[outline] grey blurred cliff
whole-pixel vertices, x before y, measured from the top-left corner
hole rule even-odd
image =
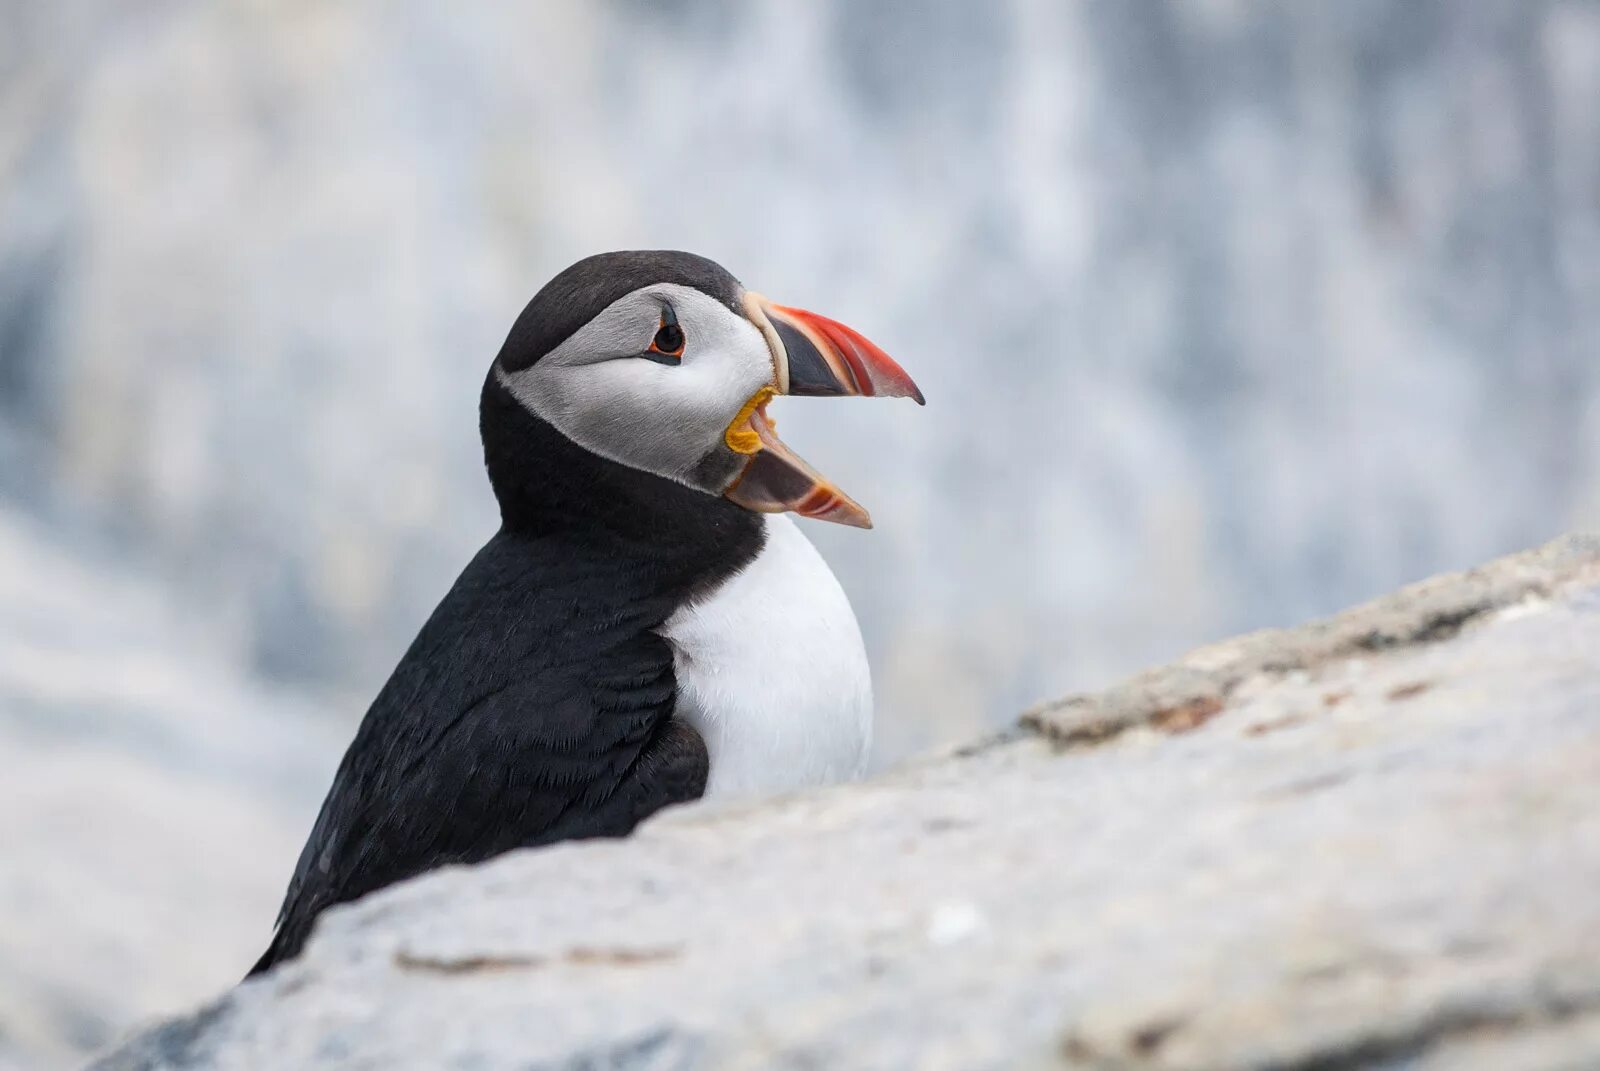
[[[26,851],[7,851],[0,950],[65,948],[48,971],[17,957],[0,966],[4,985],[43,992],[81,1049],[140,1014],[171,1010],[236,976],[259,937],[343,737],[435,601],[496,521],[477,452],[475,400],[489,361],[522,303],[557,269],[597,249],[666,246],[713,255],[755,289],[858,325],[914,373],[930,405],[784,403],[785,437],[874,511],[876,532],[808,528],[854,599],[876,669],[883,762],[1011,720],[1025,703],[1103,682],[1208,639],[1322,612],[1600,520],[1600,2],[1576,0],[914,2],[430,4],[167,0],[0,0],[0,584],[0,760],[19,768],[51,760],[52,827],[14,779],[0,790]],[[207,927],[167,986],[181,912],[58,945],[49,936],[83,926],[71,876],[96,873],[105,903],[187,896]],[[156,786],[181,768],[251,808],[253,834],[180,792],[149,812],[121,805],[90,752]],[[124,688],[111,670],[133,635],[163,689]],[[106,1004],[86,979],[133,964],[148,978]],[[107,872],[101,850],[163,844]],[[126,878],[171,867],[171,888]]]

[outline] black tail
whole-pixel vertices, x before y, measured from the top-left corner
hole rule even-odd
[[[295,958],[301,951],[307,937],[306,928],[303,924],[296,925],[291,919],[285,919],[277,928],[268,947],[246,975],[246,980],[270,969],[281,962]]]

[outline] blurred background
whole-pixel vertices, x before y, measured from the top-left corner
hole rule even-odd
[[[1600,1],[1580,0],[1076,0],[438,4],[392,0],[0,0],[0,1068],[62,1067],[147,1016],[180,1009],[235,981],[262,947],[293,860],[352,727],[425,616],[497,522],[480,460],[474,408],[484,373],[517,311],[554,271],[600,249],[674,247],[713,256],[753,288],[858,326],[912,371],[930,404],[781,404],[786,439],[873,510],[877,531],[807,526],[854,600],[876,670],[880,764],[1009,723],[1027,703],[1095,685],[1225,634],[1298,620],[1600,520]]]

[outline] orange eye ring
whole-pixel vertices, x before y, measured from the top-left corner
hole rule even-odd
[[[649,347],[649,352],[680,359],[683,353],[686,339],[683,332],[670,308],[664,308],[661,315],[660,325]]]

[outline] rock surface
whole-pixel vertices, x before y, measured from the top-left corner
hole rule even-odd
[[[1110,692],[1032,712],[1027,731],[875,780],[739,809],[686,808],[660,817],[628,841],[565,845],[435,874],[328,913],[302,959],[132,1041],[96,1066],[104,1071],[176,1068],[993,1068],[1009,1067],[1463,1071],[1600,1067],[1600,589],[1600,537],[1574,537],[1471,573],[1430,582],[1330,621],[1223,643]]]

